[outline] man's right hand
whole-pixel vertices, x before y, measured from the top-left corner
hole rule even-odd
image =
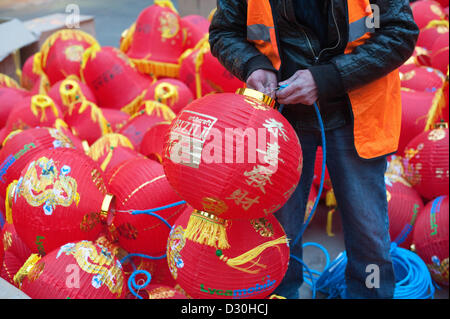
[[[274,99],[275,97],[275,91],[278,83],[276,74],[272,71],[264,70],[265,69],[260,69],[253,72],[248,78],[246,82],[247,87],[261,92],[269,96]]]

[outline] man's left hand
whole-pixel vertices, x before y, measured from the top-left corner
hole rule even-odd
[[[288,85],[287,87],[280,89],[276,92],[277,101],[281,104],[294,104],[313,105],[317,101],[318,97],[318,90],[314,78],[309,70],[299,70],[290,78],[285,81],[279,83],[279,86]]]

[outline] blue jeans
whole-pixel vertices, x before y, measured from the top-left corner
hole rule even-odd
[[[395,284],[395,277],[389,251],[391,242],[389,232],[386,191],[384,176],[387,164],[386,157],[369,160],[365,160],[359,157],[354,146],[353,129],[353,123],[337,129],[326,131],[326,162],[341,216],[343,227],[345,245],[348,261],[345,276],[347,289],[345,297],[353,299],[362,298],[378,298],[389,299],[393,297]],[[285,205],[275,215],[284,228],[289,239],[294,240],[299,233],[303,223],[307,201],[313,178],[316,150],[322,144],[320,131],[300,131],[294,121],[293,125],[297,130],[303,153],[303,169],[298,187]],[[303,281],[302,265],[291,257],[287,272],[282,282],[274,292],[289,299],[299,299],[299,289]],[[366,272],[367,266],[373,264],[379,266],[380,282],[379,288],[366,288],[366,279],[371,272]],[[302,245],[301,238],[295,246],[290,245],[291,253],[302,260]]]

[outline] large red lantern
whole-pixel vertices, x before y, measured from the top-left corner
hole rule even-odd
[[[14,277],[18,271],[32,253],[28,247],[17,234],[15,230],[14,225],[9,223],[5,223],[1,235],[0,239],[2,243],[4,250],[4,257],[0,272],[0,277],[8,282],[13,285],[16,285],[14,281]]]
[[[39,64],[34,69],[41,69],[48,79],[50,85],[52,85],[59,81],[64,80],[67,76],[72,75],[80,76],[80,67],[83,55],[86,49],[92,45],[97,44],[97,41],[90,35],[78,29],[65,29],[56,32],[49,36],[42,45],[40,51],[37,55],[35,63]]]
[[[438,128],[430,131],[426,131],[420,134],[416,138],[412,139],[405,149],[405,160],[404,164],[405,170],[405,177],[424,198],[429,200],[438,196],[449,194],[449,143],[448,128]]]
[[[175,117],[174,112],[166,105],[156,101],[147,100],[143,102],[138,111],[133,115],[130,118],[121,128],[118,133],[119,133],[127,137],[132,143],[135,149],[139,150],[144,134],[153,126],[161,122],[168,121],[172,121]]]
[[[412,12],[413,10],[414,19],[419,29],[425,28],[431,21],[436,20],[441,20],[445,18],[445,14],[442,9],[442,8],[438,2],[431,0],[421,0],[415,2],[411,4]]]
[[[224,222],[225,231],[224,235],[229,243],[227,247],[219,247],[219,238],[211,238],[210,245],[203,244],[190,240],[186,235],[186,228],[191,216],[190,212],[184,212],[173,226],[167,245],[167,256],[170,270],[175,280],[186,293],[188,297],[196,299],[239,299],[266,298],[279,284],[287,269],[289,257],[289,248],[287,239],[282,227],[273,215],[251,220],[236,220]],[[219,222],[212,216],[203,215],[199,212],[193,212],[203,218],[208,218],[214,223]]]
[[[183,51],[183,32],[180,23],[180,18],[174,7],[170,1],[162,1],[156,0],[153,5],[149,6],[140,13],[132,30],[129,30],[131,39],[127,54],[133,62],[142,73],[150,74],[159,77],[161,76],[177,78],[179,70],[178,59]]]
[[[12,191],[7,195],[11,206],[9,219],[12,220],[19,235],[33,252],[43,255],[70,241],[85,240],[95,240],[103,230],[102,217],[103,203],[106,193],[106,186],[104,182],[103,173],[96,163],[84,153],[71,149],[59,148],[35,155],[23,170],[19,180],[13,184]]]
[[[402,105],[402,122],[398,150],[401,155],[407,145],[412,139],[425,130],[427,120],[427,116],[436,94],[429,92],[420,92],[408,89],[402,89],[401,93]]]
[[[0,87],[0,128],[4,127],[6,124],[10,113],[21,100],[28,96],[28,92],[24,91],[24,90],[6,87]]]
[[[144,157],[131,159],[118,166],[110,175],[108,182],[109,191],[114,197],[114,207],[110,212],[111,227],[117,234],[120,245],[130,253],[141,253],[153,256],[158,256],[164,253],[170,228],[163,221],[156,217],[145,214],[132,214],[137,210],[144,210],[161,207],[182,201],[172,188],[166,178],[162,165]],[[185,208],[185,204],[164,209],[155,213],[171,225]]]
[[[399,246],[408,249],[412,242],[412,232],[416,220],[424,205],[422,199],[416,190],[404,179],[399,175],[386,174],[385,177],[388,203],[389,229],[391,240],[401,242]]]
[[[35,155],[42,152],[49,151],[50,149],[62,147],[65,148],[76,148],[74,141],[59,130],[54,128],[33,128],[25,131],[17,131],[9,135],[3,144],[3,147],[0,151],[0,211],[4,211],[1,207],[4,207],[7,188],[9,184],[15,180],[19,179],[22,170]]]
[[[119,260],[105,246],[89,241],[80,241],[67,243],[51,252],[42,258],[35,254],[30,257],[16,276],[16,281],[20,283],[21,290],[33,299],[122,299],[125,291],[124,275]]]
[[[433,45],[431,56],[431,66],[439,70],[443,73],[447,73],[449,64],[449,38],[448,33],[442,35],[438,37]]]
[[[184,42],[184,47],[183,45],[184,50],[190,49],[195,47],[195,46],[205,35],[209,33],[210,21],[206,18],[200,15],[194,15],[188,15],[181,18],[181,25],[185,35]]]
[[[175,114],[179,113],[180,110],[193,101],[194,97],[191,91],[187,85],[183,82],[177,79],[165,78],[157,81],[150,86],[144,99],[145,100],[152,100],[160,102],[170,107]]]
[[[162,156],[165,138],[170,126],[171,122],[161,122],[148,129],[144,135],[141,142],[139,152],[149,158],[157,161],[162,164]]]
[[[414,232],[413,241],[416,253],[422,258],[427,265],[434,280],[441,284],[448,286],[449,282],[449,196],[441,196],[429,202],[420,214],[416,222],[416,226]]]
[[[435,42],[437,38],[444,34],[448,35],[449,31],[448,22],[444,20],[433,21],[430,25],[420,31],[419,36],[417,41],[417,45],[424,48],[428,50],[432,50]]]
[[[62,113],[59,107],[55,104],[51,98],[45,95],[35,95],[31,96],[28,96],[21,99],[10,112],[5,128],[5,135],[19,129],[23,130],[35,127],[53,127],[57,119],[62,119]]]
[[[81,75],[83,82],[87,84],[95,95],[99,107],[106,108],[118,109],[130,114],[133,114],[140,103],[150,83],[149,80],[138,72],[133,64],[126,55],[117,49],[112,47],[103,47],[95,44],[85,51],[81,67]]]
[[[436,92],[442,85],[445,77],[440,71],[430,67],[418,66],[404,73],[401,72],[400,75],[401,83],[402,87],[412,89],[417,91]]]
[[[232,75],[211,53],[207,34],[203,39],[198,42],[195,48],[186,50],[180,58],[181,62],[179,78],[189,87],[196,98],[199,98],[211,93],[234,92],[239,88],[244,86],[244,83]]]

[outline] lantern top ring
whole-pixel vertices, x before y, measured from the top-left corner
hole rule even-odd
[[[103,200],[101,207],[100,215],[102,220],[105,221],[107,220],[108,215],[112,201],[114,197],[112,194],[106,194]]]
[[[236,94],[247,96],[254,98],[262,102],[266,105],[271,107],[272,109],[275,105],[275,100],[270,97],[267,95],[259,91],[253,89],[245,88],[239,88],[236,92]]]

